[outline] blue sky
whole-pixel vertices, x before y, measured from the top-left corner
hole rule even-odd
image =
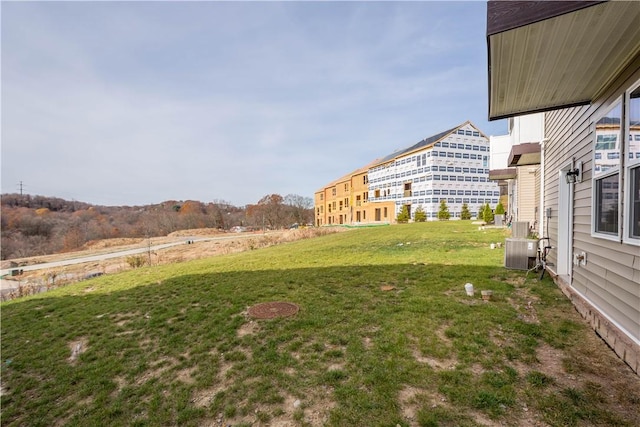
[[[170,200],[226,201],[238,206],[255,203],[266,194],[295,194],[308,197],[327,183],[374,160],[469,120],[488,136],[507,133],[505,121],[487,122],[486,1],[462,2],[1,2],[2,193],[13,193],[23,181],[24,192],[106,205],[139,205]]]

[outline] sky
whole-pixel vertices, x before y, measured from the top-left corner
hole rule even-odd
[[[18,193],[49,196],[109,206],[154,204],[169,200],[225,201],[236,206],[257,203],[265,194],[309,196],[328,183],[386,155],[470,120],[486,136],[507,134],[505,120],[488,122],[487,93],[486,1],[361,2],[135,2],[1,2],[1,193]]]

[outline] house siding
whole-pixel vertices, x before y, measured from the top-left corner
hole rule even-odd
[[[592,236],[592,203],[593,149],[595,129],[593,123],[613,105],[629,87],[640,79],[640,57],[637,57],[631,67],[609,88],[601,99],[591,105],[546,112],[545,125],[547,141],[544,148],[545,168],[544,201],[556,213],[559,205],[558,186],[567,184],[559,181],[559,171],[570,161],[582,161],[582,182],[574,184],[572,217],[573,227],[571,245],[574,254],[584,252],[587,256],[587,263],[583,266],[572,265],[572,274],[568,277],[556,277],[559,285],[597,332],[636,372],[640,372],[640,247]],[[558,219],[555,214],[548,220],[551,244],[557,248],[558,228]],[[557,254],[552,251],[550,257],[553,265],[557,265]]]
[[[540,194],[536,192],[536,178],[539,167],[534,165],[518,167],[517,193],[522,196],[518,198],[518,210],[517,221],[527,221],[532,227],[537,221],[537,214],[538,198],[531,195]]]

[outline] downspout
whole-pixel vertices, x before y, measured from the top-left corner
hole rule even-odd
[[[539,215],[539,231],[538,235],[541,237],[551,237],[549,236],[545,236],[545,223],[544,225],[545,218],[548,222],[550,218],[546,218],[545,211],[545,165],[545,146],[547,139],[545,136],[544,122],[545,118],[545,113],[542,113],[541,130],[542,138],[540,142],[541,150],[540,177],[540,184]]]

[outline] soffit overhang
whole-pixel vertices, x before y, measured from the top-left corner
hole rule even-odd
[[[487,40],[488,52],[489,120],[591,103],[601,95],[616,77],[620,75],[640,52],[640,1],[496,1],[492,0],[487,2]]]
[[[511,149],[508,160],[508,166],[511,167],[533,165],[539,165],[541,162],[541,147],[539,143],[524,143],[522,144],[514,145]]]
[[[496,181],[514,179],[516,179],[517,173],[517,168],[507,168],[505,169],[493,169],[489,171],[489,180]]]

